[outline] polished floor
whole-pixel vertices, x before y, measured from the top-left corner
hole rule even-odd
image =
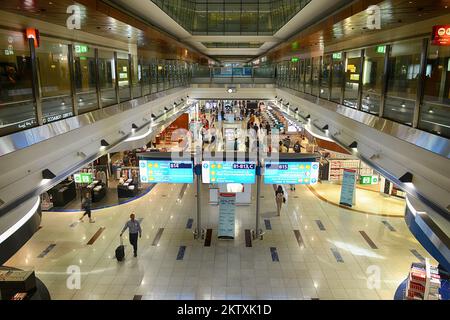
[[[205,246],[205,240],[194,240],[192,232],[196,224],[196,208],[195,185],[160,185],[142,197],[129,203],[93,212],[95,223],[77,223],[80,214],[75,212],[47,212],[43,214],[42,227],[33,237],[6,265],[26,269],[35,269],[37,275],[47,286],[53,299],[315,299],[392,299],[396,288],[406,278],[411,263],[430,256],[410,233],[403,219],[355,213],[320,200],[306,187],[298,186],[296,192],[290,192],[287,204],[283,207],[281,216],[277,218],[272,186],[263,185],[261,204],[261,227],[265,232],[262,240],[253,240],[250,248],[246,246],[245,230],[255,228],[255,198],[251,206],[241,206],[236,208],[236,240],[217,240],[218,207],[209,205],[207,184],[202,186],[202,227],[212,229],[211,246]],[[126,260],[120,263],[115,260],[114,253],[119,241],[119,234],[131,211],[135,211],[138,219],[142,219],[143,236],[139,243],[138,257],[133,259],[131,246],[126,241]],[[68,289],[68,266],[79,266],[81,271],[81,285],[79,289]],[[380,284],[373,289],[374,270],[380,270]]]

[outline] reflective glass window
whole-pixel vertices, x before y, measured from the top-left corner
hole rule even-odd
[[[362,85],[363,83],[363,92],[361,109],[362,111],[374,114],[378,114],[381,103],[381,98],[383,87],[383,78],[385,63],[386,46],[381,45],[379,46],[372,47],[365,49],[364,63]]]
[[[438,46],[434,46],[430,44],[428,48],[428,52],[423,102],[420,111],[419,128],[444,136],[450,137],[450,47]]]
[[[321,68],[321,58],[320,56],[318,57],[314,57],[313,60],[312,82],[312,94],[315,96],[319,96],[319,83]]]
[[[341,103],[342,91],[343,84],[344,78],[344,71],[343,52],[337,52],[332,54],[332,80],[331,97],[331,101],[338,102],[336,103]]]
[[[132,72],[132,96],[133,98],[137,98],[142,96],[141,80],[142,76],[142,67],[140,63],[137,55],[133,55],[131,56]]]
[[[331,65],[332,62],[331,55],[327,55],[323,57],[323,58],[321,70],[321,78],[320,83],[321,81],[320,90],[320,97],[323,98],[328,99],[329,95],[329,90],[331,70],[332,66]]]
[[[102,107],[104,107],[112,105],[117,104],[117,99],[115,85],[116,77],[116,73],[114,61],[114,52],[100,49],[98,50],[99,62],[98,66],[99,70],[99,82],[100,92]]]
[[[40,88],[42,99],[43,122],[47,123],[73,116],[70,78],[70,74],[68,60],[68,45],[63,43],[58,42],[41,38],[40,47],[36,49],[38,71]]]
[[[402,42],[394,43],[389,57],[388,70],[388,83],[387,94],[384,111],[384,117],[388,118],[395,121],[409,125],[412,125],[414,110],[416,102],[417,92],[420,70],[420,59],[422,48],[422,40],[418,39]]]
[[[96,78],[95,49],[94,48],[84,44],[73,44],[74,65],[75,97],[78,109],[78,113],[84,113],[98,108],[96,81]]]
[[[120,102],[130,100],[130,74],[128,57],[128,53],[117,52],[117,70],[119,89],[119,94]]]
[[[312,85],[311,78],[311,72],[312,70],[311,59],[306,59],[305,62],[305,93],[311,93],[311,83]]]
[[[345,74],[345,82],[344,101],[344,105],[353,108],[358,108],[358,97],[361,68],[361,50],[354,50],[346,53]]]
[[[32,68],[29,47],[22,33],[4,30],[0,30],[0,135],[5,135],[11,132],[31,127],[37,124],[35,112],[35,106],[32,88]]]

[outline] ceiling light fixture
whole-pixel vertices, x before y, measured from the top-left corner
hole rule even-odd
[[[42,178],[45,179],[52,179],[56,177],[56,176],[53,172],[48,169],[44,169],[42,172]]]
[[[412,183],[413,179],[413,174],[409,172],[407,172],[399,178],[400,181],[404,183]]]
[[[349,146],[349,148],[353,149],[357,149],[358,143],[355,141],[353,141]]]
[[[327,131],[329,128],[328,124],[323,127],[322,128],[323,131]]]
[[[106,147],[110,145],[105,139],[102,139],[101,141],[101,145],[102,147]]]

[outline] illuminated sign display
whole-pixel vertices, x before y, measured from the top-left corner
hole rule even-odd
[[[264,179],[264,184],[315,184],[318,182],[319,170],[319,162],[272,162],[265,164]]]
[[[363,185],[367,185],[376,184],[380,181],[379,180],[377,176],[360,176],[360,184]]]
[[[334,58],[332,59],[339,60],[342,58],[342,53],[340,52],[336,53],[333,53],[332,57]]]
[[[143,183],[193,183],[193,165],[192,161],[182,161],[160,160],[139,160],[140,174],[140,181]]]
[[[240,162],[208,161],[202,161],[202,179],[203,183],[234,183],[251,184],[255,183],[256,169],[256,162]]]
[[[299,61],[299,58],[297,57],[292,57],[291,60],[291,62],[295,63]]]
[[[76,183],[92,183],[93,179],[93,177],[92,173],[77,173],[79,174],[74,174],[74,179]]]
[[[383,53],[383,55],[386,51],[386,46],[377,46],[376,50],[378,54],[379,53]]]
[[[88,51],[88,46],[84,45],[75,45],[74,48],[75,48],[75,52],[78,53],[87,53]]]
[[[433,27],[432,36],[432,43],[433,45],[442,46],[446,46],[450,45],[450,25],[438,25]]]

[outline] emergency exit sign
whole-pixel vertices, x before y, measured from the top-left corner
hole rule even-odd
[[[376,184],[380,181],[379,180],[377,176],[360,176],[360,184],[363,185],[369,185]]]
[[[88,46],[84,45],[77,45],[73,46],[75,47],[75,52],[78,53],[87,53],[88,51]]]

